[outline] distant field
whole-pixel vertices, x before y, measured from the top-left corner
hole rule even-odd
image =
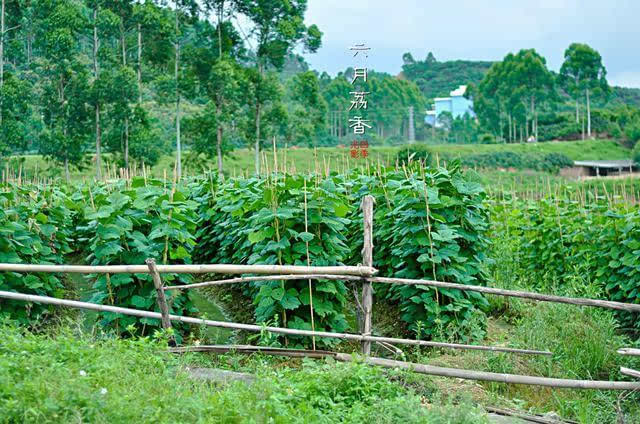
[[[423,145],[418,143],[414,146],[427,146],[432,152],[443,155],[456,157],[500,151],[510,151],[520,153],[562,153],[574,160],[626,159],[630,157],[630,150],[611,140],[591,140],[586,141],[497,144],[486,145],[476,144],[455,144]],[[397,153],[410,146],[370,146],[367,160],[360,158],[351,158],[349,147],[331,147],[314,149],[306,148],[278,149],[278,166],[281,170],[286,159],[287,169],[299,172],[319,170],[340,171],[358,166],[377,165],[378,161],[383,164],[393,164]],[[225,158],[225,170],[229,175],[250,174],[254,172],[254,158],[253,151],[246,149],[238,149]],[[32,175],[37,171],[39,175],[62,176],[63,172],[61,167],[52,165],[39,155],[25,155],[23,165],[23,174]],[[206,170],[215,169],[215,162],[186,152],[183,156],[183,168],[187,175],[199,174]],[[175,156],[165,155],[150,171],[154,177],[172,176]],[[95,172],[89,160],[83,170],[74,170],[72,180],[90,179]],[[264,152],[262,157],[266,159],[266,168],[263,163],[262,172],[273,169],[274,163],[272,149]],[[105,162],[109,162],[110,155],[105,155]]]

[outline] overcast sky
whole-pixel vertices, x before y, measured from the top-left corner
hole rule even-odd
[[[534,48],[545,57],[550,68],[557,71],[562,63],[564,51],[572,41],[586,43],[600,51],[607,69],[609,84],[640,88],[640,0],[374,0],[308,0],[307,24],[317,24],[323,33],[323,47],[315,54],[304,55],[313,69],[334,74],[355,63],[347,47],[363,42],[372,48],[368,61],[368,67],[395,74],[401,70],[403,53],[410,51],[416,60],[423,60],[431,50],[439,61],[459,59],[484,60],[500,60],[509,52],[515,52],[522,48]]]

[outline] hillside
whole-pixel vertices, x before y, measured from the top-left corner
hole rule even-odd
[[[415,61],[410,58],[405,60],[403,67],[402,75],[406,78],[416,83],[421,90],[424,96],[428,99],[441,96],[448,96],[450,92],[460,85],[469,83],[478,84],[493,63],[488,61],[477,61],[461,60],[438,62],[431,53],[425,61]]]

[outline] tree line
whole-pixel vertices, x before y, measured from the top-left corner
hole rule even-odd
[[[594,138],[593,117],[594,98],[601,105],[605,105],[613,92],[606,79],[607,72],[599,52],[585,44],[573,43],[565,50],[563,63],[558,74],[547,69],[546,59],[534,49],[525,49],[506,55],[503,61],[494,63],[479,84],[470,86],[466,94],[473,97],[474,107],[481,127],[499,139],[510,142],[532,138],[541,139],[540,114],[544,114],[545,125],[564,124],[565,132],[580,133],[582,138]],[[631,137],[629,130],[640,121],[640,109],[624,106],[617,109],[609,107],[610,114],[602,110],[596,112],[599,132],[619,138]],[[564,112],[567,119],[572,106],[574,111],[574,125],[559,118],[558,112]],[[557,131],[552,138],[561,137],[566,134]],[[549,131],[545,131],[543,139],[549,139]]]
[[[164,153],[176,150],[179,177],[186,143],[188,151],[217,159],[218,172],[222,173],[224,155],[235,147],[250,147],[254,151],[256,172],[260,172],[260,150],[273,142],[310,145],[337,144],[348,134],[348,110],[352,88],[348,69],[334,78],[310,70],[298,52],[315,52],[321,45],[322,33],[316,25],[305,25],[306,0],[47,0],[0,0],[0,157],[23,152],[37,152],[61,165],[68,179],[71,167],[95,167],[96,176],[100,179],[106,156],[127,169],[133,160],[151,165]],[[379,136],[401,135],[407,131],[407,107],[423,108],[425,101],[415,84],[384,74],[372,73],[364,89],[372,92],[376,106],[367,114],[377,125]],[[249,23],[243,28],[238,17]]]

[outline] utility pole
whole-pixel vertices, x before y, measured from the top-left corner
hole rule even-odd
[[[409,130],[408,128],[409,143],[411,144],[415,143],[415,135],[414,114],[414,107],[410,105],[409,110]]]

